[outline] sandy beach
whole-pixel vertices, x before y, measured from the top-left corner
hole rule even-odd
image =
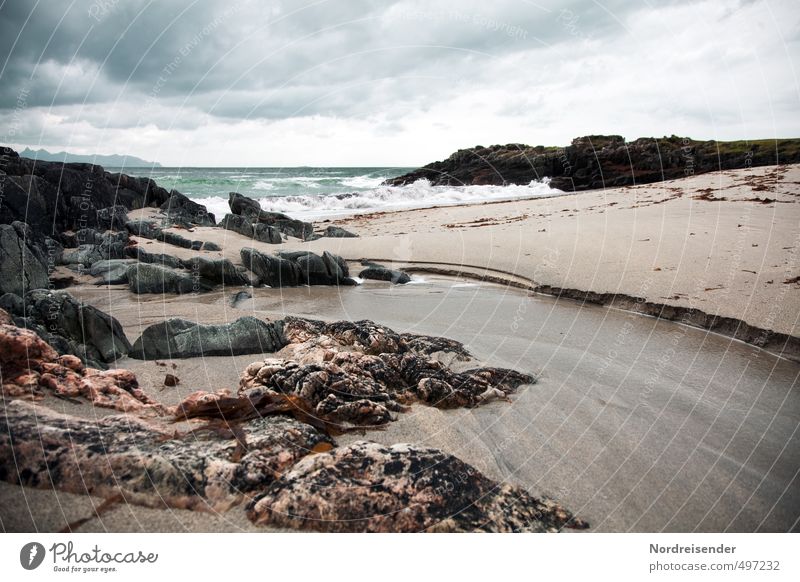
[[[593,531],[786,531],[798,528],[800,505],[797,488],[800,365],[785,341],[763,349],[698,327],[639,315],[626,310],[532,292],[545,286],[625,296],[739,320],[756,328],[796,337],[800,330],[798,165],[725,172],[651,185],[532,199],[340,217],[317,226],[339,225],[360,237],[268,245],[220,228],[196,227],[190,236],[219,244],[224,250],[200,252],[240,263],[239,249],[329,251],[345,257],[356,275],[360,258],[381,261],[414,274],[408,286],[368,281],[357,287],[255,288],[250,298],[232,305],[236,287],[179,296],[133,295],[126,286],[93,286],[85,275],[69,290],[74,296],[118,318],[131,342],[148,326],[173,316],[206,323],[224,323],[248,314],[267,321],[294,315],[329,320],[370,319],[399,331],[445,336],[461,341],[481,364],[514,368],[539,379],[510,399],[473,409],[442,410],[418,404],[383,431],[368,431],[366,438],[384,443],[411,442],[437,447],[472,464],[488,476],[561,501],[591,523]],[[121,506],[94,518],[90,500],[36,491],[3,485],[0,522],[5,530],[57,530],[83,517],[76,531],[249,531],[254,528],[239,508],[220,514]],[[145,393],[164,404],[175,405],[194,390],[236,389],[243,369],[264,356],[250,355],[147,361],[122,358],[116,366],[134,371]],[[47,398],[44,404],[73,415],[95,417],[115,412]],[[197,252],[138,237],[140,247],[186,259]],[[181,378],[178,387],[163,386],[167,371]],[[345,434],[337,440],[342,445],[365,436]],[[153,216],[154,210],[132,212],[131,218]]]

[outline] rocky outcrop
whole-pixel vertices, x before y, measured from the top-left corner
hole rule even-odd
[[[282,253],[278,256],[270,256],[251,248],[244,248],[239,252],[244,265],[259,276],[263,284],[273,287],[287,287],[301,285],[356,285],[355,281],[349,278],[349,269],[345,260],[341,257],[325,252],[321,256],[307,251]]]
[[[132,259],[134,259],[142,263],[153,264],[170,268],[181,268],[183,264],[181,260],[174,256],[161,253],[151,253],[138,246],[130,246],[126,248],[126,255]]]
[[[411,277],[406,273],[402,271],[389,269],[382,266],[377,265],[368,267],[359,273],[359,277],[362,279],[367,279],[387,281],[397,284],[405,284],[411,281]]]
[[[215,226],[216,222],[213,214],[209,213],[205,206],[195,202],[179,192],[173,190],[170,194],[169,198],[159,207],[164,214],[168,223],[180,226],[184,228],[190,228],[193,226]]]
[[[182,294],[206,291],[210,289],[208,285],[201,281],[199,277],[194,277],[188,272],[176,270],[156,264],[139,263],[128,267],[127,276],[129,288],[135,294]]]
[[[299,286],[300,282],[300,271],[298,266],[292,261],[275,256],[268,255],[251,248],[242,248],[240,252],[241,260],[245,267],[257,275],[263,284],[274,288]]]
[[[494,482],[466,463],[439,450],[407,444],[388,446],[366,441],[359,441],[347,446],[304,458],[278,480],[274,482],[248,506],[248,517],[257,524],[330,532],[555,532],[565,527],[582,528],[587,526],[554,501],[536,499],[520,488]]]
[[[198,256],[187,260],[183,260],[182,264],[184,268],[206,280],[217,284],[230,285],[246,285],[251,282],[244,273],[240,271],[241,267],[237,269],[229,259],[215,259]]]
[[[130,210],[146,207],[158,207],[169,199],[169,193],[151,180],[106,172],[100,166],[89,164],[37,161],[20,157],[12,148],[2,147],[0,151],[0,170],[5,174],[3,203],[0,207],[0,223],[9,224],[14,221],[27,222],[35,233],[59,239],[62,233],[87,228],[105,227],[113,224],[113,217],[121,215],[118,206]]]
[[[286,343],[283,333],[282,322],[268,323],[250,316],[240,318],[230,323],[217,325],[205,325],[177,318],[168,320],[148,327],[136,341],[129,354],[132,358],[147,360],[165,358],[182,358],[263,353],[270,353],[280,350]]]
[[[32,231],[25,223],[15,222],[11,224],[0,224],[0,294],[11,293],[18,295],[24,295],[28,290],[48,287],[49,282],[47,257],[41,245],[36,243]]]
[[[140,390],[134,374],[126,370],[114,370],[102,371],[86,367],[75,355],[60,355],[33,331],[13,326],[7,313],[0,311],[0,374],[3,378],[2,391],[4,398],[14,399],[41,400],[48,394],[69,399],[84,398],[96,406],[130,412],[159,407]]]
[[[231,214],[226,214],[218,226],[238,233],[258,241],[273,244],[279,244],[284,242],[278,229],[263,223],[253,222],[248,217]]]
[[[353,233],[348,231],[343,228],[335,226],[328,226],[324,231],[322,236],[326,237],[335,238],[357,238],[359,235]]]
[[[126,247],[128,243],[128,232],[99,232],[92,229],[85,229],[68,238],[67,244],[74,243],[80,245],[75,248],[64,249],[59,263],[67,265],[81,265],[88,268],[97,262],[124,258],[126,254]]]
[[[176,407],[164,407],[142,393],[133,374],[125,370],[98,371],[86,367],[74,356],[61,356],[31,330],[17,328],[8,314],[0,310],[0,373],[3,379],[0,407],[0,480],[25,486],[113,499],[158,508],[171,507],[222,511],[245,501],[247,516],[257,524],[320,531],[558,531],[565,527],[580,528],[588,526],[554,501],[535,498],[520,488],[494,482],[455,457],[435,449],[405,444],[387,446],[361,440],[339,448],[331,436],[352,430],[324,411],[319,414],[305,397],[290,392],[290,380],[278,382],[281,370],[259,368],[254,378],[260,386],[242,389],[247,395],[232,396],[225,390],[193,393]],[[384,356],[427,357],[449,349],[457,359],[467,357],[462,344],[441,338],[400,334],[369,322],[320,322],[290,318],[285,326],[296,350],[319,363],[338,361],[342,372],[363,383],[369,378],[391,385],[398,377],[378,364],[366,351],[380,352]],[[127,412],[123,415],[72,417],[35,403],[51,396]],[[347,400],[351,395],[341,377],[316,373],[316,383]],[[480,371],[484,380],[496,373],[491,368]],[[141,345],[160,341],[156,333]],[[238,332],[229,328],[223,335],[238,337]]]
[[[476,147],[458,151],[445,160],[433,163],[386,182],[390,185],[404,185],[424,178],[434,185],[486,185],[527,184],[534,180],[549,178],[551,187],[566,191],[574,191],[650,183],[714,171],[800,162],[800,141],[796,139],[725,142],[693,140],[676,136],[660,138],[641,138],[629,143],[618,135],[593,135],[574,139],[571,145],[562,148],[514,144]]]
[[[229,206],[233,214],[246,218],[251,222],[267,225],[276,229],[283,234],[303,240],[307,240],[313,235],[313,224],[294,219],[283,213],[263,211],[257,201],[232,191],[229,196]]]
[[[283,332],[290,345],[281,352],[281,358],[273,358],[251,364],[242,375],[239,394],[252,400],[266,394],[289,394],[299,396],[312,407],[315,415],[332,422],[361,426],[381,425],[391,421],[408,403],[421,402],[442,408],[472,407],[497,399],[505,399],[521,385],[536,382],[533,377],[510,370],[495,368],[478,368],[457,372],[432,355],[446,352],[448,358],[466,360],[469,356],[461,344],[442,338],[401,334],[369,321],[328,323],[291,317],[284,320]]]
[[[25,297],[26,316],[25,325],[36,331],[61,354],[71,354],[96,367],[113,362],[127,354],[131,347],[118,320],[106,313],[90,305],[78,301],[65,291],[54,291],[42,289],[30,291]]]
[[[172,426],[130,415],[116,415],[90,420],[61,415],[40,406],[17,400],[6,405],[0,417],[0,479],[26,486],[52,489],[106,498],[122,494],[127,502],[161,508],[165,506],[202,510],[211,507],[224,510],[254,494],[262,491],[300,459],[321,444],[330,445],[331,439],[311,426],[284,416],[272,416],[256,419],[235,429],[209,426],[178,434]]]

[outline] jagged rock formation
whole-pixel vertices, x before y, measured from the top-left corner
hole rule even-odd
[[[486,185],[527,184],[534,180],[549,178],[551,187],[566,191],[574,191],[650,183],[714,171],[800,162],[800,139],[725,142],[701,141],[675,136],[660,138],[641,138],[628,143],[619,135],[594,135],[577,138],[564,148],[517,144],[482,146],[457,151],[444,161],[435,162],[386,182],[391,185],[409,184],[419,179],[427,179],[434,185]]]
[[[153,507],[225,510],[247,501],[247,514],[255,523],[322,531],[557,531],[562,528],[588,526],[554,501],[537,499],[519,488],[498,484],[455,457],[434,449],[405,444],[387,446],[361,441],[338,449],[331,435],[341,432],[326,418],[315,415],[303,396],[277,393],[254,398],[232,397],[225,391],[193,394],[171,409],[147,398],[139,389],[134,374],[125,370],[100,371],[87,368],[74,356],[60,356],[32,331],[16,327],[8,314],[0,310],[0,373],[3,395],[0,405],[0,480],[27,486],[102,497]],[[368,322],[338,322],[331,324],[295,319],[287,323],[289,337],[307,344],[295,347],[328,361],[323,345],[337,345],[341,356],[366,357],[360,350],[389,350],[434,354],[451,347],[457,357],[467,357],[462,345],[449,340],[400,334]],[[94,405],[123,410],[129,414],[83,419],[61,414],[29,401],[42,401],[49,394],[68,399],[87,399]]]
[[[109,416],[95,420],[84,420],[58,414],[21,401],[14,401],[5,406],[4,414],[0,415],[0,479],[33,487],[46,487],[74,493],[108,497],[122,493],[127,502],[156,507],[167,506],[196,509],[214,507],[223,510],[262,490],[320,443],[331,443],[330,438],[309,425],[283,416],[273,416],[257,419],[241,427],[238,439],[229,430],[195,430],[181,436],[167,425],[129,415]],[[246,442],[246,448],[241,451],[239,442]]]
[[[258,275],[262,283],[274,287],[288,287],[300,285],[356,285],[355,281],[350,278],[348,265],[343,258],[325,251],[321,256],[307,251],[281,253],[277,256],[270,256],[251,248],[243,248],[240,252],[241,259],[246,268]]]
[[[156,264],[140,263],[128,266],[127,275],[129,289],[135,294],[182,294],[205,291],[210,288],[205,284],[198,278],[192,277],[191,273],[176,270]]]
[[[467,359],[466,352],[461,344],[440,338],[402,334],[368,321],[326,323],[298,318],[286,318],[282,328],[290,345],[283,353],[286,358],[271,358],[251,364],[242,375],[239,394],[252,400],[263,394],[290,394],[298,396],[311,405],[318,416],[333,422],[360,426],[385,424],[412,402],[421,402],[442,408],[471,407],[496,399],[504,399],[521,385],[536,381],[533,377],[510,370],[494,368],[480,368],[457,372],[431,356],[438,352],[447,352],[456,358]]]
[[[233,215],[244,218],[258,229],[258,225],[268,226],[286,235],[304,240],[309,240],[313,233],[313,224],[294,219],[282,213],[263,211],[257,201],[232,191],[229,196],[229,206]]]
[[[169,199],[169,192],[155,184],[152,180],[107,172],[100,166],[89,164],[36,161],[20,157],[12,148],[2,147],[0,151],[0,170],[5,174],[4,189],[4,202],[0,209],[0,223],[8,224],[16,220],[28,223],[34,232],[56,238],[65,232],[101,226],[109,221],[109,215],[120,216],[120,209],[108,210],[120,206],[127,210],[149,207],[158,207]]]
[[[388,447],[372,442],[360,441],[348,446],[336,448],[329,452],[306,457],[271,485],[248,506],[248,516],[257,524],[330,532],[477,532],[534,532],[557,531],[564,527],[584,528],[588,526],[554,501],[536,499],[522,489],[506,484],[500,485],[484,476],[473,467],[439,450],[406,444],[398,444]]]
[[[18,300],[23,309],[14,313],[16,324],[35,331],[61,354],[75,355],[90,366],[102,368],[127,354],[131,347],[118,320],[94,307],[77,300],[65,291],[39,289],[28,292],[23,301]]]

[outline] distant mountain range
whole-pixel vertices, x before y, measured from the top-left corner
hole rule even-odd
[[[154,162],[150,162],[131,155],[90,155],[74,154],[63,152],[51,153],[43,149],[33,150],[26,148],[18,154],[22,157],[44,161],[52,161],[72,163],[89,163],[103,166],[116,167],[161,167],[161,164]]]

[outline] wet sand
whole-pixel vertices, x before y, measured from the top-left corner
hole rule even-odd
[[[517,289],[438,277],[416,278],[413,284],[400,287],[371,282],[356,288],[284,288],[279,301],[269,289],[257,290],[254,298],[232,308],[227,304],[228,293],[183,297],[179,303],[184,314],[204,314],[207,321],[225,321],[245,315],[273,318],[286,311],[303,316],[330,319],[372,319],[401,331],[441,334],[464,342],[479,361],[537,374],[538,384],[523,388],[509,403],[497,402],[476,409],[445,411],[418,405],[383,431],[369,432],[368,438],[384,443],[413,442],[441,448],[469,462],[488,475],[558,499],[592,524],[592,531],[785,531],[798,529],[800,514],[800,437],[798,433],[800,365],[734,340],[690,327],[617,310],[528,294]],[[240,371],[260,355],[153,362],[124,359],[118,365],[135,370],[147,392],[169,404],[198,389],[236,388]],[[235,510],[217,518],[161,514],[155,525],[143,516],[148,528],[194,528],[199,531],[242,530],[243,514]],[[107,307],[131,330],[135,321],[156,318],[164,303],[143,301],[121,289]],[[104,515],[104,527],[129,527],[124,511],[141,514],[136,507]],[[165,371],[179,375],[182,384],[172,389],[162,386]],[[78,295],[87,300],[96,290],[86,289]],[[342,443],[362,436],[338,437]]]

